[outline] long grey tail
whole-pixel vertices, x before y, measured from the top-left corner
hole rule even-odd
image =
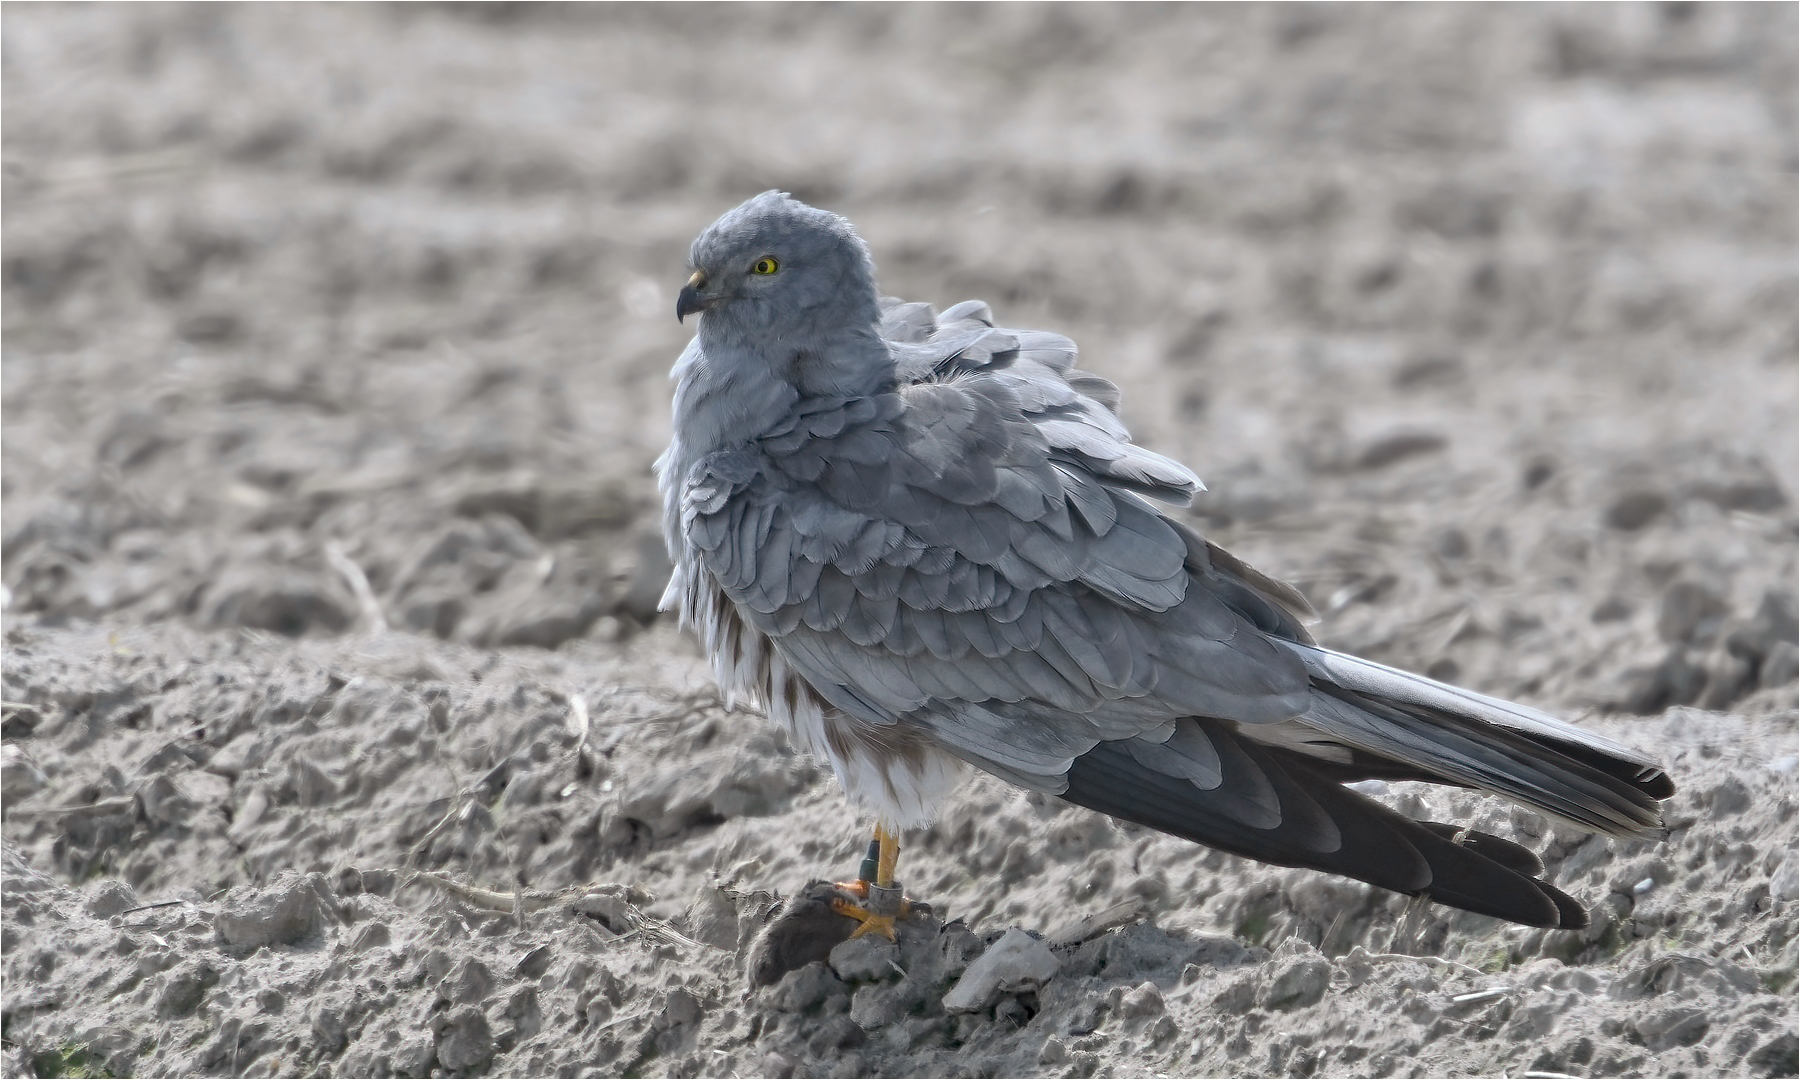
[[[1373,760],[1400,764],[1410,775],[1489,791],[1584,829],[1627,838],[1658,838],[1664,831],[1660,801],[1674,795],[1674,784],[1656,763],[1642,754],[1530,708],[1469,691],[1356,657],[1305,644],[1280,641],[1299,656],[1313,680],[1313,707],[1299,720]]]
[[[1203,718],[1182,720],[1217,754],[1219,779],[1213,787],[1203,787],[1170,763],[1180,756],[1135,754],[1132,740],[1102,742],[1072,762],[1063,799],[1170,834],[1265,862],[1337,873],[1409,895],[1532,926],[1577,930],[1589,923],[1581,903],[1539,878],[1544,868],[1533,852],[1498,837],[1445,824],[1414,821],[1339,784],[1321,761],[1295,750],[1258,743],[1232,722]]]

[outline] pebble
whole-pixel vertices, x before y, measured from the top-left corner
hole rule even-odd
[[[1717,590],[1695,581],[1678,581],[1664,592],[1657,625],[1659,636],[1669,644],[1685,644],[1709,639],[1716,635],[1729,606]]]
[[[1795,853],[1789,850],[1771,876],[1769,887],[1769,894],[1777,900],[1788,901],[1800,898],[1800,864],[1797,864]]]
[[[486,997],[493,987],[493,977],[487,966],[478,959],[470,957],[459,963],[444,980],[442,991],[450,1001],[466,1004],[476,1004]]]
[[[492,1061],[496,1047],[490,1026],[483,1012],[473,1004],[457,1005],[433,1025],[436,1036],[435,1054],[440,1067],[449,1072],[483,1072]]]
[[[173,971],[157,996],[156,1007],[159,1017],[172,1019],[187,1015],[199,1005],[207,990],[219,982],[219,974],[212,966],[202,961],[193,961]]]
[[[972,961],[956,984],[943,998],[943,1007],[950,1013],[978,1012],[992,1005],[1001,992],[1016,992],[1040,987],[1055,977],[1061,969],[1061,962],[1047,945],[1018,928],[1008,930],[979,957]]]
[[[898,977],[901,971],[896,967],[899,950],[895,943],[877,935],[870,934],[848,939],[831,948],[828,964],[839,978],[849,983],[881,981]]]
[[[425,1077],[430,1075],[436,1056],[436,1043],[429,1035],[421,1034],[403,1040],[391,1053],[392,1068],[396,1075],[410,1077]]]
[[[1379,469],[1408,458],[1441,451],[1449,444],[1447,438],[1442,433],[1420,430],[1400,430],[1382,434],[1372,439],[1355,453],[1352,465],[1355,469],[1370,470]]]
[[[526,952],[514,965],[513,972],[515,978],[528,979],[537,979],[543,976],[549,968],[552,958],[552,951],[549,945],[540,945]]]
[[[358,930],[352,942],[351,949],[359,953],[366,952],[376,948],[385,948],[391,944],[392,938],[390,929],[385,923],[371,922]]]
[[[823,1003],[827,998],[846,992],[847,986],[836,977],[827,964],[815,961],[788,973],[777,983],[771,995],[770,1004],[778,1012],[803,1013]]]
[[[0,744],[0,790],[5,791],[7,803],[15,803],[35,794],[46,786],[48,779],[44,771],[19,748],[11,743]]]
[[[1758,685],[1766,689],[1788,685],[1800,678],[1800,650],[1790,641],[1775,641],[1770,644],[1759,668]]]
[[[1274,976],[1255,997],[1258,1007],[1288,1010],[1310,1006],[1320,1001],[1330,984],[1331,964],[1322,957],[1308,957],[1289,961],[1278,968]]]
[[[1631,1023],[1631,1029],[1639,1035],[1647,1048],[1654,1052],[1681,1046],[1691,1046],[1703,1039],[1710,1027],[1705,1011],[1691,1006],[1680,1006],[1661,1010],[1637,1017]]]
[[[849,1013],[851,1019],[866,1031],[872,1033],[885,1030],[904,1019],[912,1002],[906,986],[895,984],[866,984],[857,989],[852,998]]]
[[[309,876],[290,871],[284,873],[272,884],[259,890],[242,887],[232,889],[224,899],[215,921],[216,932],[226,944],[235,948],[252,949],[265,945],[295,942],[312,934],[322,926],[324,913],[317,889]]]
[[[202,614],[203,621],[210,626],[240,626],[298,637],[310,630],[342,632],[354,622],[351,603],[319,575],[290,571],[273,572],[261,567],[230,571],[209,591]]]
[[[1605,518],[1608,525],[1621,531],[1634,531],[1643,527],[1667,510],[1669,501],[1663,493],[1650,490],[1632,490],[1622,494],[1606,509]]]
[[[1116,1015],[1126,1018],[1160,1015],[1166,1011],[1166,1003],[1160,990],[1153,982],[1145,981],[1133,989],[1122,995],[1115,1010]]]
[[[135,892],[125,882],[114,879],[105,879],[98,883],[83,909],[91,917],[104,919],[138,906],[140,901]]]

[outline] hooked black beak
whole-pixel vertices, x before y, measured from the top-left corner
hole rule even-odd
[[[704,271],[695,271],[678,295],[676,307],[678,322],[684,322],[687,315],[705,310],[715,302],[715,298],[703,298],[700,291],[705,287],[707,280]]]

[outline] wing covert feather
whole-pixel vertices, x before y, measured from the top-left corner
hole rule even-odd
[[[1128,738],[1195,713],[1250,723],[1282,722],[1304,711],[1310,700],[1305,667],[1298,656],[1265,645],[1256,630],[1271,617],[1208,577],[1204,542],[1156,510],[1138,492],[1178,501],[1200,486],[1184,468],[1132,445],[1105,398],[1109,383],[1073,371],[1074,346],[1061,336],[993,330],[983,307],[960,305],[933,319],[928,308],[902,304],[884,316],[907,349],[939,349],[931,378],[873,398],[807,400],[751,448],[703,458],[687,479],[682,505],[683,528],[699,559],[743,615],[829,703],[872,724],[923,723],[952,751],[1035,776],[1048,759],[1007,757],[1001,742],[1059,746],[1055,762],[1091,748],[1094,740]],[[1170,756],[1186,745],[1206,772],[1205,740],[1177,731],[1144,752]],[[985,725],[983,739],[956,740],[956,725]]]

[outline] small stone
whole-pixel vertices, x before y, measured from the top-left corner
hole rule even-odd
[[[764,1055],[760,1072],[765,1076],[769,1077],[773,1080],[790,1080],[794,1075],[796,1068],[796,1063],[792,1058],[777,1051],[770,1051]]]
[[[396,882],[396,873],[390,869],[373,870],[363,871],[360,876],[363,890],[371,895],[384,896],[391,896]]]
[[[1749,788],[1740,780],[1735,777],[1729,777],[1704,793],[1703,800],[1715,817],[1735,816],[1749,810],[1754,804],[1755,800]]]
[[[9,703],[4,708],[4,718],[0,720],[0,738],[10,739],[23,738],[30,736],[43,720],[39,710],[34,706],[22,703]]]
[[[1607,509],[1605,519],[1608,525],[1622,531],[1634,531],[1642,528],[1667,510],[1669,504],[1666,496],[1659,492],[1648,490],[1633,490],[1621,494]]]
[[[1624,710],[1641,715],[1654,715],[1673,705],[1690,704],[1699,697],[1705,686],[1709,673],[1679,646],[1672,649],[1656,667],[1638,668],[1626,673],[1623,680],[1623,692],[1616,704]]]
[[[1628,599],[1614,595],[1606,598],[1591,611],[1590,618],[1593,623],[1604,623],[1622,620],[1630,617],[1636,611],[1634,606]]]
[[[701,1002],[689,990],[682,988],[675,988],[665,995],[661,1017],[668,1026],[679,1026],[692,1025],[698,1022],[702,1013]]]
[[[1253,979],[1245,977],[1235,980],[1213,998],[1212,1005],[1215,1010],[1228,1015],[1240,1015],[1250,1010],[1256,1002],[1256,989]]]
[[[466,958],[451,971],[444,981],[442,992],[450,1001],[466,1004],[478,1004],[488,995],[493,985],[493,977],[487,966],[478,959]]]
[[[1069,1052],[1065,1044],[1056,1035],[1050,1035],[1046,1039],[1039,1053],[1038,1060],[1040,1064],[1053,1066],[1063,1064],[1069,1060]]]
[[[944,1009],[952,1013],[981,1011],[992,1005],[1000,993],[1036,989],[1053,979],[1060,970],[1061,961],[1044,943],[1017,928],[1008,930],[981,955],[970,964],[956,984],[943,998]]]
[[[219,973],[203,961],[193,961],[172,972],[157,997],[157,1014],[164,1019],[172,1019],[187,1015],[199,1005],[208,989],[219,982]]]
[[[983,940],[958,919],[940,929],[938,943],[940,959],[945,976],[953,978],[961,975],[972,961],[980,955],[985,948]]]
[[[436,1042],[427,1034],[420,1034],[403,1040],[391,1053],[391,1062],[394,1073],[399,1076],[420,1078],[429,1076],[436,1061]]]
[[[831,970],[825,962],[814,961],[788,973],[777,983],[770,997],[770,1005],[779,1012],[803,1013],[823,1003],[830,997],[845,993],[848,988]]]
[[[1756,674],[1747,660],[1722,650],[1711,653],[1702,664],[1707,676],[1706,685],[1697,702],[1698,707],[1718,712],[1727,709],[1756,685]]]
[[[1281,966],[1270,981],[1257,996],[1256,1002],[1259,1007],[1289,1010],[1310,1006],[1320,1001],[1329,985],[1331,972],[1330,963],[1320,956],[1297,958]]]
[[[421,633],[429,633],[446,640],[453,637],[466,612],[464,598],[442,589],[428,586],[409,596],[399,610],[399,622],[406,629]]]
[[[377,948],[388,947],[392,941],[390,928],[383,922],[370,922],[359,929],[352,940],[351,947],[354,952],[362,953]]]
[[[646,625],[657,617],[661,599],[673,571],[667,552],[666,544],[660,532],[647,531],[639,536],[636,545],[636,559],[629,583],[617,603],[618,612]]]
[[[326,805],[335,799],[339,790],[337,782],[322,768],[314,763],[301,758],[295,758],[288,765],[285,788],[292,792],[295,799],[300,805],[310,807]]]
[[[1778,900],[1789,901],[1800,898],[1800,866],[1793,851],[1788,851],[1771,876],[1768,888],[1771,896]]]
[[[690,935],[717,948],[735,951],[738,945],[740,924],[737,909],[726,892],[715,884],[708,884],[700,887],[685,913],[686,926]]]
[[[1002,995],[995,1007],[993,1013],[995,1020],[1003,1024],[1008,1024],[1016,1028],[1024,1026],[1030,1019],[1030,1012],[1016,995]]]
[[[891,984],[871,983],[857,989],[852,997],[849,1013],[851,1019],[866,1031],[872,1033],[885,1030],[904,1019],[910,1003],[904,987]]]
[[[1139,1017],[1159,1015],[1166,1011],[1166,1005],[1160,989],[1152,982],[1146,981],[1121,997],[1116,1014],[1122,1017]]]
[[[283,873],[274,883],[260,890],[243,887],[234,888],[227,894],[215,919],[215,926],[221,939],[234,948],[251,949],[270,944],[295,942],[317,931],[323,923],[324,910],[316,892],[308,878],[292,871]]]
[[[340,1053],[348,1043],[347,1034],[341,1010],[333,1006],[319,1005],[312,1011],[310,1025],[313,1034],[323,1049],[329,1054]]]
[[[519,1039],[527,1039],[536,1034],[542,1027],[542,1011],[538,1001],[537,988],[530,986],[522,986],[515,989],[509,997],[505,1009],[505,1015],[514,1024],[514,1031]]]
[[[321,576],[294,571],[271,572],[260,567],[229,571],[212,586],[204,602],[202,620],[210,626],[242,626],[296,637],[313,630],[340,633],[354,622],[354,604]]]
[[[1793,684],[1800,675],[1800,649],[1788,641],[1775,641],[1770,644],[1759,668],[1757,681],[1759,688],[1770,689]]]
[[[84,906],[84,911],[92,917],[104,919],[138,906],[140,902],[135,892],[125,882],[114,879],[104,879],[95,886],[92,894]]]
[[[138,797],[146,819],[155,825],[184,824],[197,808],[193,801],[186,797],[168,774],[161,774],[156,776],[140,790]]]
[[[1695,581],[1680,581],[1670,586],[1664,593],[1657,626],[1659,637],[1671,644],[1683,644],[1705,641],[1717,636],[1729,606],[1716,590]]]
[[[1688,488],[1688,493],[1728,511],[1766,512],[1781,509],[1787,505],[1788,498],[1782,485],[1762,460],[1751,458],[1730,460],[1714,459],[1699,463],[1704,471]]]
[[[1759,1076],[1794,1076],[1800,1072],[1800,1037],[1790,1031],[1780,1034],[1754,1051],[1746,1058],[1746,1062]]]
[[[1354,468],[1366,470],[1379,469],[1408,458],[1439,451],[1447,447],[1448,441],[1441,433],[1427,431],[1396,431],[1379,436],[1371,440],[1354,457]]]
[[[832,949],[828,961],[831,968],[838,977],[848,983],[882,981],[899,977],[897,966],[899,952],[896,943],[874,934],[868,934],[843,941]]]
[[[486,1017],[479,1008],[466,1004],[454,1007],[433,1025],[436,1036],[435,1054],[440,1067],[449,1072],[483,1072],[491,1062],[495,1052],[495,1041]]]
[[[537,979],[542,977],[549,968],[552,958],[552,951],[549,945],[540,945],[526,952],[514,966],[513,973],[515,978],[528,979]]]
[[[1691,1046],[1703,1039],[1711,1026],[1703,1009],[1690,1007],[1673,1007],[1636,1018],[1630,1026],[1642,1039],[1645,1046],[1653,1052],[1681,1046]]]
[[[859,1046],[867,1041],[866,1032],[846,1015],[839,1014],[825,1017],[818,1022],[807,1044],[808,1048],[814,1055],[822,1058],[838,1056],[839,1051]]]
[[[40,767],[18,747],[10,743],[0,744],[0,790],[9,804],[23,800],[43,789],[48,784],[48,777]]]

